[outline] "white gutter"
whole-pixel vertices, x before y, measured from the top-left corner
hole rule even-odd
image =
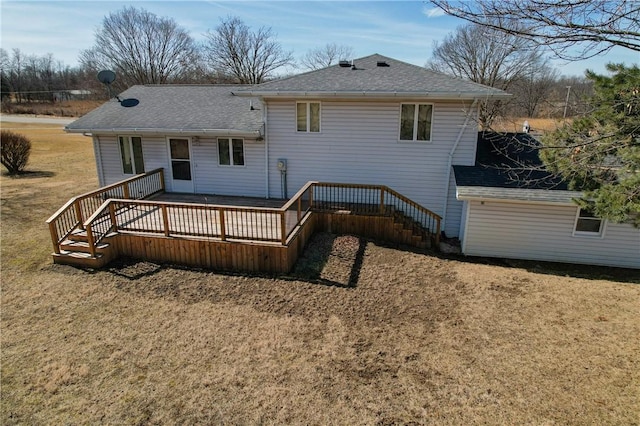
[[[448,155],[448,161],[446,171],[444,198],[442,212],[442,218],[441,229],[444,231],[446,223],[447,215],[448,196],[453,157],[462,137],[463,134],[466,129],[473,110],[478,101],[477,97],[473,102],[469,109],[469,112],[466,116],[465,121],[459,133],[453,146]],[[475,163],[475,157],[474,160]]]
[[[222,136],[241,136],[249,138],[256,138],[261,136],[261,132],[259,130],[255,131],[248,131],[228,129],[173,129],[151,128],[107,128],[77,129],[70,129],[65,127],[65,131],[69,133],[110,134],[126,133],[145,134],[177,134],[198,135],[200,134]]]
[[[305,97],[319,98],[317,97],[360,98],[364,97],[371,98],[422,98],[445,99],[470,99],[477,100],[478,97],[495,99],[500,98],[510,98],[512,95],[505,92],[494,93],[474,92],[431,92],[397,91],[390,92],[380,91],[285,91],[276,90],[272,91],[251,91],[233,92],[233,95],[249,97],[294,97],[298,98]]]
[[[261,100],[263,107],[263,116],[264,136],[265,154],[264,152],[265,160],[265,195],[268,200],[270,198],[269,187],[269,144],[268,131],[267,118],[268,110],[267,104],[262,98]]]

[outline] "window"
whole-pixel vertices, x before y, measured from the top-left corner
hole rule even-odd
[[[142,150],[141,137],[119,136],[119,143],[124,174],[137,174],[144,173],[144,163]]]
[[[594,215],[587,211],[580,208],[578,210],[574,227],[574,235],[589,236],[602,236],[603,226],[603,220],[594,216]]]
[[[297,131],[302,132],[320,132],[320,102],[297,102],[296,107]]]
[[[433,105],[429,104],[401,104],[400,131],[400,140],[405,141],[431,141],[431,130]]]
[[[228,138],[219,138],[218,141],[219,165],[244,166],[244,139]]]

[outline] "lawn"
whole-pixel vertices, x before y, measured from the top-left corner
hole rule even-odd
[[[4,128],[17,126],[35,142],[28,173],[18,178],[0,177],[2,205],[1,395],[0,424],[261,424],[638,424],[640,413],[640,278],[638,271],[520,262],[466,260],[388,247],[351,236],[316,235],[297,269],[289,276],[254,276],[226,274],[123,259],[100,272],[52,264],[50,235],[44,221],[70,197],[98,186],[90,137],[67,135],[52,126],[2,124]]]

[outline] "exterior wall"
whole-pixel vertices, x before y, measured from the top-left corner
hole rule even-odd
[[[437,213],[442,214],[446,195],[448,192],[448,208],[445,232],[450,236],[457,236],[459,232],[462,202],[455,200],[455,188],[452,184],[447,191],[445,177],[447,173],[448,155],[464,123],[470,104],[459,101],[434,103],[432,134],[432,142],[399,142],[400,100],[389,102],[364,101],[360,102],[344,101],[321,101],[321,133],[305,133],[296,131],[296,101],[292,100],[268,100],[269,186],[270,197],[281,197],[281,178],[276,166],[278,158],[287,158],[288,195],[292,195],[309,180],[352,183],[382,184],[388,186]],[[470,120],[463,134],[453,160],[453,164],[474,165],[477,136],[477,127],[474,120]]]
[[[264,149],[264,143],[253,140],[245,139],[245,166],[220,166],[218,160],[217,137],[200,137],[197,142],[192,141],[192,176],[194,180],[194,188],[196,193],[225,195],[254,196],[260,197],[265,196]],[[102,170],[97,174],[103,178],[100,185],[107,185],[132,176],[123,173],[117,135],[102,135],[97,138],[96,150],[100,153]],[[164,168],[167,191],[171,191],[170,165],[166,136],[142,136],[142,145],[145,170],[149,171],[158,168]],[[184,134],[175,137],[186,137]]]
[[[487,201],[482,204],[478,201],[469,201],[469,211],[463,244],[463,253],[468,255],[538,260],[636,268],[640,268],[640,230],[628,224],[606,223],[603,237],[592,237],[572,236],[577,208],[573,206],[514,203]]]
[[[217,138],[211,138],[203,138],[192,144],[192,151],[194,162],[195,192],[203,194],[232,195],[242,196],[265,197],[264,143],[248,139],[244,139],[244,150],[245,166],[220,166],[218,157]]]

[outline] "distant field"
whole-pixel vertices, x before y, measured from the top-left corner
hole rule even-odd
[[[528,262],[472,261],[387,247],[351,236],[317,235],[295,271],[287,276],[255,276],[219,273],[125,259],[100,272],[51,264],[51,241],[44,221],[72,196],[98,186],[90,138],[66,134],[50,125],[14,125],[35,142],[28,173],[16,179],[1,175],[1,375],[0,424],[381,424],[591,424],[604,425],[637,424],[640,417],[640,275],[633,270],[576,267]],[[360,246],[365,252],[360,265],[352,256]]]
[[[63,117],[79,117],[87,113],[101,105],[105,101],[81,100],[71,100],[52,103],[40,102],[2,104],[2,112],[9,114],[26,114],[43,115]]]

